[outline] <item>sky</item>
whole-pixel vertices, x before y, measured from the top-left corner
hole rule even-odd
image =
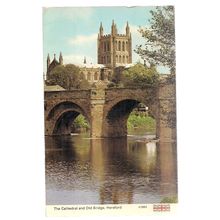
[[[72,63],[77,65],[82,63],[85,56],[88,63],[97,64],[97,40],[100,24],[101,21],[104,29],[104,34],[111,34],[111,29],[112,19],[116,23],[119,34],[125,34],[126,21],[128,22],[130,27],[132,38],[132,49],[135,49],[136,45],[143,44],[144,40],[138,31],[139,27],[145,27],[149,26],[149,20],[151,17],[150,10],[154,9],[154,7],[56,7],[58,8],[53,7],[49,8],[43,8],[43,48],[44,72],[46,72],[46,63],[47,55],[50,54],[50,58],[52,62],[55,53],[58,60],[60,51],[63,55],[64,64]],[[143,62],[139,56],[133,50],[132,54],[133,64],[139,61]],[[167,72],[163,68],[163,72]]]

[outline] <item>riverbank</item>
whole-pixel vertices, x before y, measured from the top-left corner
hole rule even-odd
[[[155,133],[156,129],[156,124],[155,120],[151,117],[147,115],[142,114],[138,114],[134,112],[132,112],[129,117],[127,123],[128,132],[130,132],[136,129],[144,131],[151,133]]]

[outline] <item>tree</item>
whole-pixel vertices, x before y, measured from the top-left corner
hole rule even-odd
[[[175,36],[174,13],[174,6],[162,6],[160,7],[156,7],[156,10],[151,10],[152,19],[148,21],[150,22],[150,27],[140,28],[139,31],[141,33],[142,37],[146,39],[146,42],[144,46],[142,45],[137,46],[135,52],[139,54],[142,58],[148,60],[148,62],[155,65],[159,65],[168,66],[173,74],[175,73]]]
[[[122,82],[125,87],[145,87],[151,85],[155,85],[158,81],[159,76],[157,72],[155,67],[151,67],[149,68],[140,63],[138,63],[132,67],[122,72],[122,78],[121,80]]]
[[[61,65],[56,66],[50,73],[48,81],[48,84],[52,85],[57,84],[68,90],[75,89],[84,89],[89,88],[89,84],[86,80],[83,74],[80,74],[80,68],[72,64],[69,64],[65,66]]]

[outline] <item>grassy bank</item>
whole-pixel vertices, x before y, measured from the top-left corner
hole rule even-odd
[[[129,117],[127,123],[128,131],[130,131],[135,129],[142,130],[146,130],[144,131],[155,133],[156,128],[156,124],[155,120],[151,117],[146,115],[136,114],[133,112],[132,112]]]

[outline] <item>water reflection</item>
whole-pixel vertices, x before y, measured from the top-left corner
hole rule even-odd
[[[177,194],[177,186],[176,182],[177,178],[177,159],[176,161],[177,156],[176,147],[176,143],[174,142],[170,143],[164,142],[166,143],[161,143],[158,145],[159,149],[158,151],[159,157],[158,156],[159,160],[158,161],[160,169],[160,193],[166,197],[167,192],[176,192]]]
[[[146,143],[135,138],[97,139],[90,139],[85,135],[78,136],[54,137],[46,137],[46,182],[47,204],[116,204],[145,203],[160,202],[163,197],[176,195],[176,157],[175,146],[169,143],[165,144],[150,142]]]

